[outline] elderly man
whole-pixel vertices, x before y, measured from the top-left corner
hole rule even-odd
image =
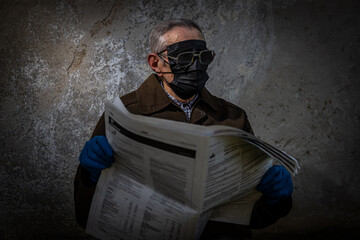
[[[149,76],[137,90],[121,97],[122,102],[131,113],[203,125],[214,125],[218,124],[236,127],[248,132],[253,133],[246,114],[242,109],[233,104],[212,95],[204,86],[209,77],[206,71],[215,56],[214,51],[207,49],[205,38],[199,26],[190,20],[182,19],[173,19],[162,22],[153,28],[150,34],[150,40],[151,52],[147,58],[149,65],[157,73]],[[288,214],[292,206],[291,196],[293,189],[291,177],[288,171],[281,166],[273,166],[263,176],[257,188],[263,195],[254,206],[249,226],[244,226],[233,224],[210,221],[209,220],[200,239],[242,239],[251,237],[250,228],[262,228],[274,223],[280,218]],[[104,116],[102,116],[95,129],[90,140],[86,143],[79,157],[80,162],[75,179],[75,205],[77,222],[85,228],[87,220],[91,202],[99,176],[102,170],[111,166],[114,160],[112,150],[105,136],[105,129]]]

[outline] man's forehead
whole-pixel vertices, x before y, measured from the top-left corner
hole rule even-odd
[[[196,28],[180,27],[176,27],[164,34],[164,36],[166,39],[167,45],[169,45],[174,44],[174,43],[193,39],[204,40],[204,39],[201,33]]]

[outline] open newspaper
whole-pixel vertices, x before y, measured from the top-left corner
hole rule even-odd
[[[159,240],[186,239],[198,239],[208,220],[214,220],[248,225],[254,203],[259,199],[260,195],[255,188],[262,176],[273,164],[274,160],[286,167],[292,174],[296,174],[299,168],[298,162],[294,158],[249,134],[241,130],[225,126],[204,126],[142,116],[129,113],[119,98],[113,103],[107,101],[105,107],[106,136],[114,151],[115,162],[112,167],[103,171],[97,185],[93,199],[86,229],[88,233],[100,239],[155,239]]]

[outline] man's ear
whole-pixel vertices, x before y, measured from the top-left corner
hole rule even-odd
[[[156,72],[161,72],[161,70],[159,68],[159,64],[161,64],[160,61],[159,57],[154,53],[150,53],[147,57],[148,63],[151,69],[155,71]],[[159,73],[157,74],[160,76],[163,74]]]

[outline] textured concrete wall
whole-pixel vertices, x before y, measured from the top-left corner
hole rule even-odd
[[[321,239],[325,236],[331,238],[346,233],[348,237],[359,233],[354,229],[360,224],[360,200],[359,105],[360,5],[358,1],[297,1],[293,0],[273,1],[218,1],[214,0],[182,1],[149,0],[133,1],[128,0],[70,1],[11,1],[0,1],[1,32],[0,43],[1,115],[0,202],[0,239],[91,239],[74,221],[73,179],[78,162],[78,155],[104,108],[104,101],[136,89],[151,72],[145,60],[149,50],[147,36],[152,26],[161,20],[176,17],[193,18],[204,30],[209,48],[214,49],[217,55],[209,71],[210,79],[207,85],[211,92],[241,106],[247,111],[256,135],[298,158],[302,165],[301,173],[295,179],[294,207],[290,215],[273,226],[253,233],[256,239],[306,239]]]

